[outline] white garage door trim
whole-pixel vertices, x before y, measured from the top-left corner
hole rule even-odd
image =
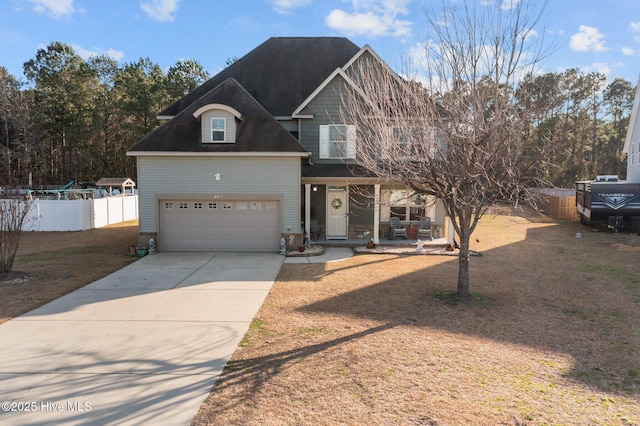
[[[280,200],[239,199],[237,195],[228,199],[209,199],[205,198],[183,199],[159,199],[159,246],[161,250],[170,251],[236,251],[259,252],[278,252],[282,219]]]

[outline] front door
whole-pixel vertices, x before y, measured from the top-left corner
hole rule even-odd
[[[327,230],[326,235],[328,239],[347,239],[348,219],[348,196],[347,187],[337,186],[328,186],[327,191]]]

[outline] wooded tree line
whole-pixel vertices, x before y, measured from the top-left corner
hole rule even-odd
[[[77,182],[94,181],[102,177],[135,177],[134,159],[126,157],[126,150],[158,125],[156,115],[175,101],[210,77],[198,62],[191,60],[179,60],[165,72],[147,57],[119,66],[115,60],[106,56],[93,57],[85,61],[69,45],[55,42],[37,52],[35,57],[24,64],[24,82],[10,73],[0,65],[0,185],[27,185],[31,174],[33,186],[63,184],[73,179]]]
[[[78,182],[96,180],[102,177],[135,177],[134,160],[125,156],[126,150],[158,125],[155,115],[208,79],[209,75],[196,60],[179,60],[165,72],[147,57],[119,66],[117,61],[106,56],[93,57],[85,61],[69,45],[55,42],[37,52],[34,58],[24,64],[24,81],[10,74],[0,65],[0,185],[26,185],[31,173],[33,186],[62,184],[72,179]],[[561,147],[542,169],[543,178],[558,187],[572,187],[575,180],[589,179],[598,174],[612,174],[625,175],[625,160],[622,151],[635,90],[629,81],[618,78],[608,83],[604,75],[596,72],[584,73],[576,68],[564,71],[526,77],[519,84],[521,107],[531,109],[534,119],[526,125],[523,141],[533,149],[546,137],[558,141]]]

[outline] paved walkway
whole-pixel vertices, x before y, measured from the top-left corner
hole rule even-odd
[[[353,249],[349,248],[339,247],[327,247],[324,254],[316,256],[286,257],[285,262],[286,263],[302,264],[309,263],[322,263],[335,261],[344,259],[352,257],[354,253]]]
[[[162,253],[146,257],[119,271],[26,314],[0,325],[0,402],[5,401],[0,412],[0,425],[88,425],[144,425],[148,424],[189,425],[228,360],[232,355],[269,291],[284,260],[280,254],[208,253]]]

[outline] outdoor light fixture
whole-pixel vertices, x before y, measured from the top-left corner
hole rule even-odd
[[[312,187],[312,191],[317,192],[318,187],[316,186],[318,185],[313,185]]]
[[[220,173],[216,173],[214,176],[216,181],[219,181],[221,179],[221,175]]]

